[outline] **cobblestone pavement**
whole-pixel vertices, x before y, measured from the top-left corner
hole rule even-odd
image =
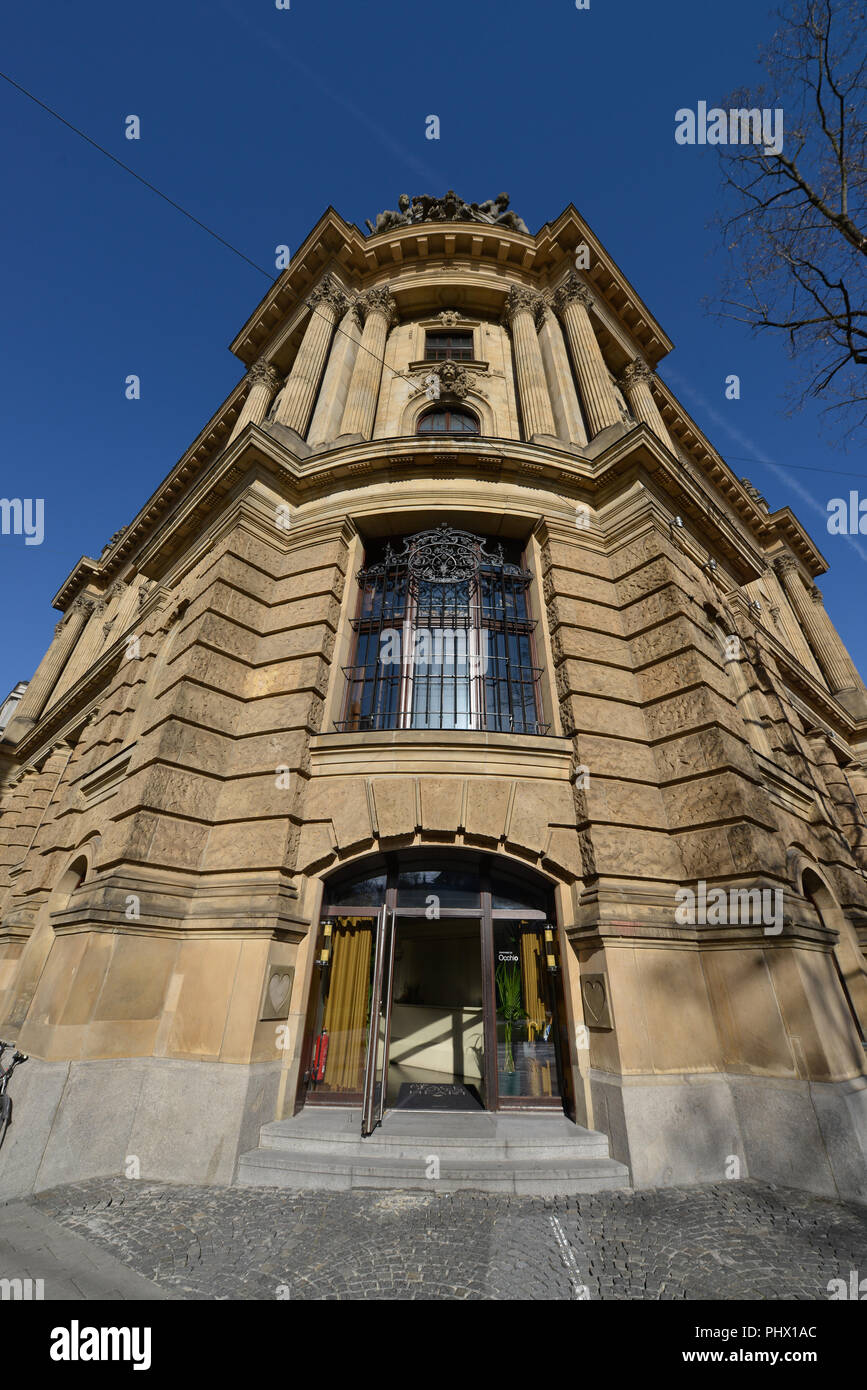
[[[170,1297],[213,1299],[652,1299],[827,1299],[827,1281],[867,1269],[867,1209],[752,1181],[697,1188],[554,1199],[392,1192],[302,1193],[260,1188],[201,1188],[116,1179],[95,1180],[56,1189],[28,1200],[30,1205],[162,1287]]]

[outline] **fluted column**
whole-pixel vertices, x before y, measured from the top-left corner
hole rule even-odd
[[[270,403],[280,384],[280,376],[276,369],[262,357],[253,364],[248,373],[249,388],[239,415],[229,438],[229,443],[250,423],[259,424],[265,419]]]
[[[387,334],[397,319],[397,306],[389,290],[383,287],[370,290],[358,300],[358,309],[364,319],[364,328],[354,365],[340,430],[343,435],[359,434],[365,439],[371,439],[375,419]]]
[[[820,768],[841,828],[860,867],[867,868],[867,844],[865,840],[865,825],[864,816],[852,787],[832,748],[830,740],[823,730],[811,730],[808,737],[816,762]]]
[[[823,609],[811,599],[799,575],[796,560],[791,556],[781,556],[775,562],[784,590],[789,598],[831,691],[835,694],[860,684],[860,679]]]
[[[542,297],[536,292],[526,288],[513,286],[508,295],[504,311],[504,319],[511,331],[521,409],[526,437],[531,440],[537,434],[555,436],[556,430],[537,331],[537,327],[543,322],[546,310]]]
[[[548,383],[549,392],[558,438],[583,446],[587,444],[587,436],[561,324],[555,314],[548,313],[539,331],[539,341]]]
[[[83,595],[75,600],[65,620],[57,625],[54,638],[28,686],[5,734],[8,740],[17,741],[35,724],[45,708],[63,669],[72,654],[81,633],[94,607],[94,600]]]
[[[326,363],[335,325],[338,319],[346,310],[347,298],[340,286],[329,276],[311,295],[307,301],[310,315],[301,344],[283,390],[278,398],[273,417],[275,422],[292,429],[304,438],[309,426],[314,404]]]
[[[620,405],[591,322],[589,311],[593,304],[593,294],[573,273],[554,295],[554,307],[562,320],[578,379],[591,439],[610,425],[619,425],[622,420]]]
[[[623,391],[635,418],[648,426],[668,449],[672,447],[669,435],[652,393],[651,386],[653,374],[647,363],[640,359],[635,359],[624,369],[618,383]]]

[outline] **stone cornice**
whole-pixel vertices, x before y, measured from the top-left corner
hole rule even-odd
[[[329,207],[232,342],[231,349],[248,367],[270,340],[276,327],[300,307],[316,280],[334,261],[353,279],[400,267],[420,266],[425,260],[445,255],[476,263],[491,262],[499,274],[531,270],[544,281],[574,262],[576,247],[587,246],[589,256],[588,277],[612,313],[619,319],[652,366],[673,348],[672,342],[572,204],[568,205],[555,221],[545,224],[535,237],[489,224],[469,222],[415,224],[368,236]]]
[[[460,258],[454,277],[474,282],[491,312],[500,312],[504,291],[514,284],[517,294],[538,292],[558,281],[578,285],[618,324],[623,338],[614,355],[622,356],[626,339],[638,345],[642,357],[652,369],[672,344],[571,204],[553,223],[547,224],[533,237],[484,223],[422,223],[368,237],[329,207],[232,343],[232,349],[250,370],[266,356],[268,368],[286,370],[309,317],[308,301],[318,293],[342,294],[380,290],[387,275],[398,305],[411,312],[414,289],[427,261]],[[82,589],[94,581],[106,585],[138,560],[143,540],[156,536],[182,496],[207,475],[208,466],[220,459],[250,384],[249,370],[144,506],[98,562],[83,556],[55,596],[52,604],[63,611]],[[798,555],[812,578],[824,572],[828,565],[787,506],[770,515],[763,510],[657,376],[650,385],[666,424],[715,489],[719,490],[766,550],[783,541]],[[574,249],[581,244],[588,246],[590,260],[581,282],[573,271]],[[518,441],[496,441],[489,452],[520,449]],[[317,459],[340,459],[341,450],[317,455]],[[406,439],[401,446],[411,449],[415,440]],[[359,458],[358,472],[370,465]]]

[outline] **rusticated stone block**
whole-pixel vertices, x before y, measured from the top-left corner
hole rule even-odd
[[[158,763],[130,772],[118,790],[113,810],[116,815],[140,808],[196,819],[207,819],[207,808],[212,806],[221,786],[221,780],[170,765]]]
[[[700,684],[705,684],[728,702],[733,702],[736,693],[735,688],[724,669],[694,649],[687,649],[643,668],[636,676],[636,684],[641,696],[647,701]]]
[[[296,659],[318,654],[329,654],[333,648],[334,628],[324,623],[320,623],[311,626],[299,627],[272,634],[260,640],[256,653],[256,664],[261,667],[271,663],[279,663],[288,659]]]
[[[673,617],[679,617],[685,609],[688,613],[692,603],[691,596],[675,585],[669,584],[657,591],[636,598],[632,604],[621,609],[620,614],[624,632],[630,637]]]
[[[169,660],[154,685],[154,696],[158,698],[170,690],[180,681],[187,679],[238,698],[242,698],[250,668],[246,663],[221,652],[214,651],[198,645],[192,645]]]
[[[335,845],[331,822],[316,822],[308,821],[301,827],[295,854],[296,867],[301,872],[310,871],[334,857]]]
[[[323,693],[327,683],[327,668],[321,658],[314,656],[304,656],[297,660],[287,660],[248,672],[245,689],[247,698],[258,698],[307,690],[317,690]]]
[[[367,790],[364,779],[357,777],[315,777],[304,785],[299,804],[299,812],[305,820],[331,821],[335,843],[342,853],[346,853],[373,839]]]
[[[697,647],[711,651],[699,624],[684,615],[678,614],[659,626],[635,634],[628,640],[636,671],[651,663]]]
[[[422,813],[421,829],[430,833],[445,834],[455,834],[460,827],[464,781],[459,778],[439,778],[426,776],[420,779],[420,786]]]
[[[540,855],[545,848],[551,825],[574,825],[576,820],[575,806],[570,787],[564,783],[549,783],[530,781],[521,781],[516,784],[516,793],[507,833],[507,844]]]
[[[658,788],[637,782],[616,781],[602,776],[594,776],[591,772],[585,792],[588,817],[592,823],[607,822],[658,829],[667,827],[666,811],[662,796]]]
[[[554,873],[562,874],[569,882],[579,878],[587,870],[582,857],[582,845],[578,834],[574,829],[558,826],[550,830],[548,840],[542,858],[543,867]]]
[[[602,663],[606,667],[632,669],[632,662],[629,647],[625,640],[606,633],[590,631],[563,623],[555,629],[557,652],[558,656],[571,657],[594,663]]]
[[[558,668],[558,683],[564,694],[576,694],[602,697],[627,702],[637,703],[638,699],[635,678],[631,672],[615,667],[605,666],[589,661],[565,660]]]
[[[592,830],[593,849],[598,874],[629,878],[643,878],[678,882],[684,874],[676,841],[666,833],[642,829],[627,833],[619,826],[594,826]]]
[[[505,822],[511,791],[511,782],[499,779],[468,778],[467,786],[466,833],[470,837],[496,843],[505,834]]]
[[[269,695],[262,698],[252,699],[244,706],[244,729],[249,734],[272,731],[301,730],[316,726],[312,720],[312,709],[321,707],[321,699],[307,688],[294,693]]]
[[[571,625],[582,630],[596,631],[618,637],[623,639],[623,629],[618,608],[591,603],[584,600],[557,597],[555,601],[554,621]]]
[[[591,777],[595,775],[632,779],[648,783],[657,782],[657,765],[653,750],[645,744],[623,738],[607,737],[585,732],[580,730],[575,740],[576,756],[580,764],[587,767]]]
[[[715,725],[686,734],[656,745],[653,751],[662,783],[691,777],[700,772],[731,768],[753,779],[757,776],[754,761],[747,743],[728,730]]]
[[[626,607],[669,586],[675,586],[685,593],[690,585],[688,577],[665,557],[657,556],[637,569],[618,578],[616,585],[616,591],[620,605]]]
[[[371,784],[373,792],[378,831],[381,839],[390,839],[414,835],[417,820],[416,805],[416,785],[413,779],[395,777],[374,779]]]
[[[732,708],[718,696],[706,687],[700,687],[671,695],[643,708],[650,739],[660,739],[688,732],[706,724],[719,724],[725,727],[732,723]]]
[[[646,742],[648,735],[643,713],[639,706],[620,702],[616,700],[596,698],[583,695],[568,695],[564,700],[564,719],[567,725],[582,733],[587,732],[595,735],[621,737]]]
[[[664,791],[665,803],[672,828],[682,829],[687,826],[726,822],[733,819],[749,818],[773,827],[775,822],[771,805],[766,796],[751,783],[733,773],[722,771],[717,773],[668,786]]]
[[[224,823],[213,827],[208,840],[204,868],[208,870],[231,870],[277,868],[284,864],[288,834],[288,823],[285,817],[272,820],[256,820]]]

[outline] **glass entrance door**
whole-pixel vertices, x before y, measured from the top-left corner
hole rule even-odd
[[[362,1105],[362,1136],[369,1135],[382,1120],[385,1110],[390,1047],[394,960],[394,911],[385,905],[381,910],[377,922],[373,971],[370,994],[369,1025]]]
[[[449,914],[435,919],[397,911],[394,941],[393,996],[387,1094],[388,1106],[397,1109],[483,1109],[486,1095],[484,1029],[484,996],[479,917]]]
[[[574,1115],[569,1030],[559,966],[557,935],[550,892],[543,881],[482,853],[445,854],[432,851],[405,851],[371,859],[353,872],[326,884],[316,969],[321,975],[308,1019],[309,1057],[304,1101],[361,1107],[363,1134],[371,1134],[388,1109],[563,1109]]]

